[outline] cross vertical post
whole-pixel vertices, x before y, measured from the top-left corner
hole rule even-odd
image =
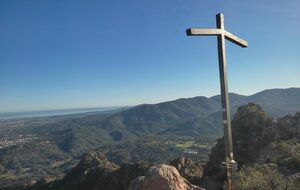
[[[241,39],[225,30],[224,23],[224,14],[220,13],[216,15],[216,21],[217,29],[189,29],[186,31],[188,36],[217,36],[218,44],[219,73],[220,77],[221,99],[222,105],[222,109],[224,132],[225,156],[226,165],[227,171],[227,177],[226,190],[232,190],[233,176],[233,164],[235,163],[233,155],[233,147],[232,136],[231,123],[230,108],[230,104],[228,90],[227,69],[226,60],[225,39],[226,39],[242,47],[247,47],[249,43],[242,39]]]
[[[223,119],[224,131],[225,156],[226,161],[227,173],[227,190],[231,190],[232,188],[232,177],[233,173],[232,166],[234,160],[233,155],[232,135],[231,126],[230,106],[228,90],[227,70],[226,59],[225,38],[224,34],[222,34],[217,36],[218,46],[219,69],[220,79],[221,94],[222,110]],[[224,18],[223,14],[220,14],[216,15],[217,24],[217,28],[223,30],[224,30]]]

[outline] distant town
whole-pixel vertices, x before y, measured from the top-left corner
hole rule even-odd
[[[24,144],[34,139],[37,139],[37,137],[36,137],[31,134],[24,135],[20,134],[16,134],[18,135],[10,136],[2,136],[0,139],[0,149],[7,147],[12,146],[19,144]]]

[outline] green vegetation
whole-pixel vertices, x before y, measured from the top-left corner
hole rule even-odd
[[[243,190],[298,190],[300,186],[300,180],[292,177],[286,177],[281,174],[276,166],[277,165],[268,164],[270,165],[256,165],[252,167],[247,167],[243,168],[235,175],[234,188],[234,189]]]

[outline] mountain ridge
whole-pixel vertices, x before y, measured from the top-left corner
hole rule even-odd
[[[199,120],[199,123],[205,124],[209,121],[215,121],[211,123],[220,127],[215,129],[222,130],[221,121],[221,108],[220,95],[209,98],[201,96],[190,98],[182,98],[172,101],[164,102],[157,104],[142,104],[114,114],[104,119],[97,127],[112,131],[117,130],[125,130],[137,135],[141,135],[146,133],[157,134],[163,134],[163,131],[167,131],[172,135],[172,129],[179,130],[175,129],[187,123],[191,123],[192,120]],[[294,113],[300,110],[300,88],[291,88],[287,89],[270,89],[248,96],[239,95],[230,93],[231,109],[233,116],[239,106],[249,103],[255,103],[261,105],[263,109],[273,117],[279,117],[285,115]],[[199,135],[197,132],[193,135]],[[196,123],[191,128],[195,127]],[[205,132],[203,135],[207,135]]]

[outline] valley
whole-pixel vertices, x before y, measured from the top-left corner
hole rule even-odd
[[[34,184],[41,180],[49,180],[60,179],[78,163],[83,154],[92,150],[102,152],[110,160],[118,164],[129,162],[136,163],[142,160],[152,163],[165,163],[181,156],[186,156],[203,164],[208,161],[211,149],[223,135],[223,128],[221,123],[220,104],[220,96],[215,96],[210,98],[202,97],[188,98],[155,104],[147,104],[129,108],[123,108],[109,111],[85,113],[57,116],[0,120],[0,189],[9,189],[13,187],[23,188],[24,186]],[[239,106],[252,102],[259,104],[271,117],[276,118],[289,114],[293,114],[300,110],[300,89],[295,87],[290,89],[278,89],[268,90],[249,96],[230,94],[232,118]]]

